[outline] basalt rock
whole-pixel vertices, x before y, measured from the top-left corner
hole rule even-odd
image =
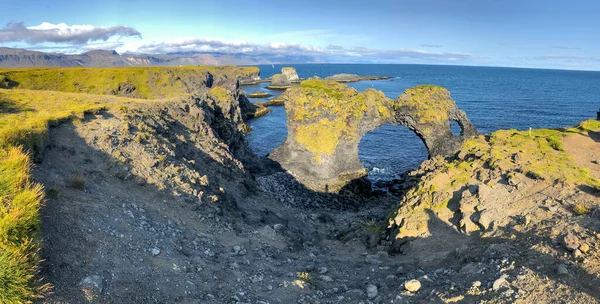
[[[273,89],[285,89],[294,86],[294,83],[299,81],[298,75],[295,69],[290,67],[285,67],[281,69],[281,74],[276,74],[271,77],[271,84],[266,88]]]
[[[455,152],[463,141],[477,132],[464,113],[457,108],[446,89],[433,86],[422,86],[409,89],[395,100],[387,98],[382,92],[371,89],[361,92],[334,81],[315,79],[304,80],[298,87],[288,89],[285,93],[288,135],[285,141],[268,156],[277,162],[299,181],[312,190],[324,192],[336,192],[353,180],[365,176],[367,172],[358,157],[358,146],[362,137],[368,132],[386,124],[402,124],[414,131],[424,142],[431,156],[440,155],[448,156]],[[463,131],[459,137],[452,134],[449,120],[457,120]]]

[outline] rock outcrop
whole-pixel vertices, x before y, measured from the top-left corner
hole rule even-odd
[[[281,74],[276,74],[271,77],[271,84],[266,88],[273,89],[286,89],[294,86],[294,83],[300,80],[297,73],[295,69],[290,67],[285,67],[281,69]]]
[[[389,99],[382,92],[370,89],[360,93],[354,89],[330,80],[310,79],[302,82],[300,86],[289,89],[285,92],[288,138],[270,154],[270,158],[278,162],[285,169],[307,187],[315,191],[330,192],[337,192],[352,180],[366,175],[366,171],[358,157],[358,146],[362,137],[368,132],[384,124],[402,124],[414,131],[424,142],[431,156],[452,154],[466,138],[478,133],[462,111],[458,110],[446,89],[432,86],[420,86],[408,90],[396,100]],[[456,137],[451,133],[449,120],[457,120],[463,128],[462,134]]]
[[[341,74],[337,74],[324,78],[327,80],[331,80],[344,83],[351,82],[357,82],[363,80],[380,80],[389,79],[392,77],[386,76],[361,76],[354,74],[347,74],[343,73]]]
[[[281,74],[287,78],[290,82],[299,81],[299,77],[295,69],[296,68],[289,67],[285,67],[281,69]]]

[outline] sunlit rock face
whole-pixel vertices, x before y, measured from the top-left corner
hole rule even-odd
[[[285,93],[288,135],[285,141],[268,156],[277,162],[286,170],[309,189],[322,192],[337,192],[354,179],[365,176],[367,172],[358,157],[358,146],[362,137],[368,132],[384,124],[402,124],[414,131],[423,139],[431,155],[444,155],[454,153],[464,138],[477,133],[462,111],[458,110],[445,89],[432,86],[424,86],[410,89],[395,100],[387,98],[382,92],[371,89],[361,92],[334,81],[317,79],[304,80],[299,86],[288,89]],[[455,136],[451,133],[449,120],[457,120],[464,130],[462,136]]]
[[[271,77],[270,83],[266,88],[275,89],[285,89],[294,86],[294,83],[298,83],[300,79],[295,69],[291,67],[283,67],[280,74],[276,74]]]

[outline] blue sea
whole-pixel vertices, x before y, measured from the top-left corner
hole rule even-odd
[[[291,64],[287,65],[260,65],[261,77],[267,78],[279,72],[283,66],[295,67],[301,79],[316,76],[322,78],[340,73],[389,76],[394,77],[388,80],[364,81],[347,84],[361,91],[370,88],[379,90],[394,99],[406,89],[421,84],[432,84],[442,86],[449,90],[453,99],[482,133],[489,133],[499,129],[555,128],[574,125],[583,120],[595,118],[600,105],[600,72],[460,66],[352,64]],[[372,181],[389,180],[397,177],[405,171],[417,168],[428,156],[424,145],[416,135],[403,126],[384,125],[364,136],[359,146],[359,157],[369,172],[369,177]],[[248,137],[252,150],[259,155],[266,155],[285,140],[287,133],[285,107],[271,107],[272,113],[249,122],[252,131]],[[265,91],[277,96],[282,91],[271,91],[265,88],[269,83],[242,87],[246,92]],[[255,102],[269,99],[250,99]]]

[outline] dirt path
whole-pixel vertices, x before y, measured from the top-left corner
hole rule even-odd
[[[590,169],[592,176],[600,179],[600,130],[592,131],[585,135],[576,134],[565,138],[563,140],[566,151],[574,158],[576,163],[580,166]]]

